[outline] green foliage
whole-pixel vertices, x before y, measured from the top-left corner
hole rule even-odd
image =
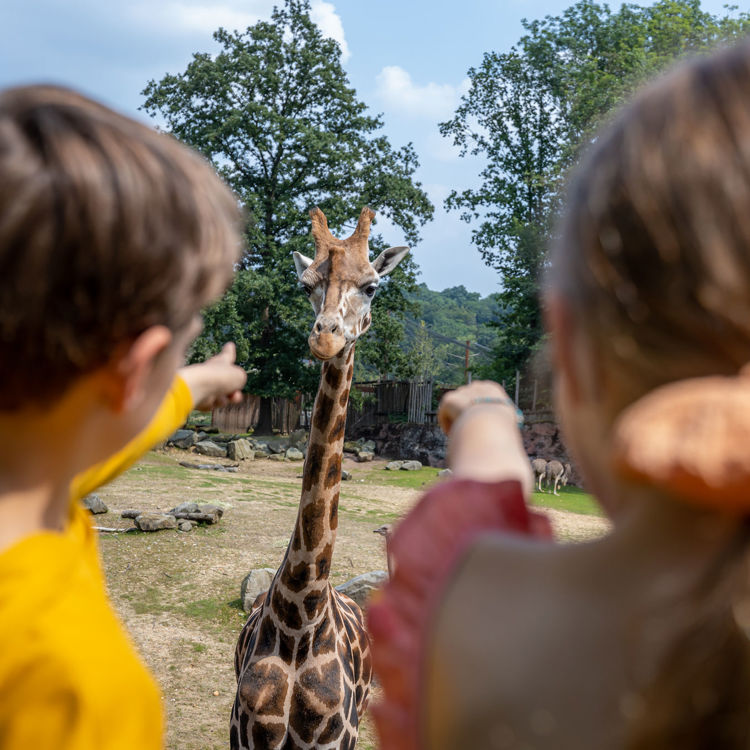
[[[462,155],[472,154],[485,160],[479,188],[451,192],[445,207],[460,212],[461,219],[473,225],[472,239],[486,263],[500,274],[503,290],[498,297],[504,310],[499,323],[495,376],[501,378],[524,366],[543,335],[539,307],[539,281],[545,267],[545,252],[559,206],[564,176],[607,115],[647,79],[685,55],[703,52],[720,42],[737,38],[750,31],[750,15],[729,7],[721,18],[702,11],[699,0],[660,0],[648,8],[626,3],[616,11],[590,0],[580,0],[560,15],[523,23],[527,32],[508,53],[486,53],[479,67],[468,70],[471,86],[452,119],[440,125],[441,133],[461,149]]]
[[[419,308],[419,317],[407,319],[407,335],[406,346],[409,369],[413,374],[429,373],[438,384],[457,385],[463,383],[465,378],[465,341],[471,341],[470,368],[474,374],[482,372],[490,365],[489,349],[495,345],[497,337],[496,323],[502,311],[496,294],[484,298],[478,293],[467,291],[464,286],[453,287],[439,292],[431,290],[424,284],[420,284],[410,298]]]
[[[223,49],[215,56],[196,53],[184,72],[147,83],[143,108],[153,116],[160,116],[174,135],[206,155],[234,190],[247,211],[246,248],[233,284],[226,296],[206,312],[204,332],[192,351],[194,360],[202,359],[231,337],[238,344],[238,362],[248,370],[248,390],[261,395],[289,396],[299,390],[313,390],[319,368],[305,364],[308,332],[312,322],[310,306],[298,286],[291,252],[313,255],[308,210],[317,204],[325,212],[334,235],[347,236],[363,205],[368,205],[399,227],[412,245],[419,240],[418,228],[432,217],[433,207],[413,175],[419,164],[411,144],[395,151],[381,131],[383,121],[368,114],[366,105],[358,100],[341,65],[339,45],[324,37],[309,17],[309,0],[289,0],[273,10],[270,22],[260,22],[240,33],[218,29],[214,36]],[[385,301],[398,319],[407,305],[402,292],[413,284],[414,265],[407,261],[386,285]],[[390,330],[388,339],[375,348],[382,359],[382,350],[398,348],[398,331]],[[387,245],[377,234],[371,242],[376,253]]]

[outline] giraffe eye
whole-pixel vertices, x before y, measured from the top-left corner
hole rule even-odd
[[[371,285],[366,286],[363,291],[364,291],[365,295],[371,298],[373,297],[377,289],[377,285],[373,284],[369,284]]]

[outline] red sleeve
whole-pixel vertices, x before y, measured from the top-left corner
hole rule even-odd
[[[438,485],[429,491],[399,525],[390,543],[394,574],[368,610],[368,626],[373,639],[374,667],[383,688],[383,700],[372,708],[382,750],[415,750],[420,747],[418,727],[423,652],[429,623],[447,582],[477,536],[495,531],[544,539],[552,539],[551,527],[546,516],[530,511],[525,502],[520,483],[513,481],[489,483],[455,479]]]

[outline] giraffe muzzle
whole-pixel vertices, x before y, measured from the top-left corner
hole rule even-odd
[[[311,334],[309,338],[309,344],[311,352],[316,358],[323,361],[328,360],[341,353],[346,344],[346,339],[342,334],[327,333]]]

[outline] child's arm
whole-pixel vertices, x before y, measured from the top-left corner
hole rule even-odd
[[[176,375],[171,387],[148,426],[117,453],[75,477],[71,485],[71,494],[75,499],[80,498],[113,479],[131,466],[146,452],[170,435],[183,424],[192,408],[207,410],[241,400],[241,391],[246,379],[245,371],[234,364],[235,354],[234,344],[226,344],[220,353],[202,363],[181,368]]]
[[[502,388],[492,381],[477,381],[445,395],[440,404],[438,418],[441,426],[450,439],[448,461],[455,477],[490,482],[508,480],[516,480],[520,482],[527,497],[530,493],[533,483],[528,457],[524,450],[517,422],[517,414],[515,406]]]

